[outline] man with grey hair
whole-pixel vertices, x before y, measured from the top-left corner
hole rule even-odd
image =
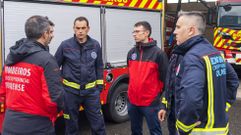
[[[180,55],[183,57],[176,68],[174,80],[174,89],[170,90],[167,87],[166,91],[174,91],[175,95],[175,106],[176,124],[177,130],[180,135],[189,135],[187,134],[198,135],[202,134],[211,135],[221,134],[225,135],[229,134],[229,129],[227,111],[234,102],[236,98],[237,89],[239,85],[239,80],[236,73],[229,63],[224,60],[223,54],[214,48],[203,36],[205,31],[206,23],[204,15],[198,11],[186,12],[180,11],[179,16],[174,33],[176,35],[177,45],[176,54]],[[158,115],[160,120],[163,121],[165,117],[165,111],[161,110]]]
[[[5,135],[55,135],[54,127],[53,123],[56,119],[58,112],[63,109],[63,90],[59,68],[55,59],[48,51],[48,45],[53,37],[53,23],[45,17],[36,15],[29,18],[25,24],[25,33],[27,37],[17,41],[15,45],[10,48],[10,52],[7,57],[3,72],[0,93],[0,97],[4,97],[6,104],[6,110],[2,134]]]

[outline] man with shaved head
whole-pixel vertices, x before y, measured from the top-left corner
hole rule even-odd
[[[174,33],[176,36],[177,46],[174,51],[177,55],[181,55],[183,58],[177,65],[174,72],[167,73],[167,79],[170,74],[175,74],[171,81],[166,81],[166,93],[174,92],[176,125],[177,131],[180,135],[189,135],[187,134],[198,135],[202,134],[209,135],[214,135],[221,134],[225,135],[230,134],[227,113],[229,109],[236,99],[236,95],[239,82],[237,75],[231,65],[225,61],[223,54],[214,48],[203,36],[206,26],[205,16],[201,13],[196,11],[187,12],[179,11],[179,16]],[[166,112],[162,108],[158,115],[159,119],[163,122]],[[168,68],[173,68],[171,63]],[[167,83],[172,83],[172,87]],[[164,94],[169,95],[171,94]]]

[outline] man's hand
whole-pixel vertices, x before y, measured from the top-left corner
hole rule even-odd
[[[158,118],[162,123],[165,119],[166,115],[166,110],[162,109],[158,112]]]

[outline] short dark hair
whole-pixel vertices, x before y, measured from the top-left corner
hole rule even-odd
[[[134,26],[134,27],[143,26],[145,30],[148,30],[149,32],[148,38],[149,36],[150,38],[152,31],[152,29],[150,24],[146,21],[141,21],[137,22]]]
[[[89,22],[87,18],[83,16],[79,16],[81,17],[77,17],[74,21],[74,26],[77,20],[78,21],[85,21],[86,22],[88,27],[89,27]]]
[[[25,23],[25,33],[27,38],[37,40],[35,39],[39,39],[42,36],[44,32],[49,30],[50,29],[49,26],[54,26],[54,23],[47,18],[49,17],[38,16],[40,15],[34,15],[27,19],[27,21]]]

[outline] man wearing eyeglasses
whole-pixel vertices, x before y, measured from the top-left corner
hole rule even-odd
[[[157,115],[160,105],[160,95],[161,95],[165,78],[167,66],[168,62],[166,54],[157,47],[157,42],[150,37],[151,33],[151,27],[149,23],[145,21],[140,21],[142,22],[137,22],[134,26],[133,36],[136,44],[128,53],[127,59],[129,71],[129,80],[128,95],[129,99],[128,108],[128,113],[130,118],[132,135],[142,135],[142,130],[143,118],[145,118],[151,135],[162,135],[162,133],[159,121]]]
[[[237,89],[239,85],[239,80],[236,73],[229,63],[226,62],[222,53],[215,49],[203,36],[206,26],[205,16],[201,13],[196,11],[188,12],[179,11],[179,16],[174,33],[176,37],[178,48],[178,54],[184,57],[178,66],[178,70],[176,72],[176,77],[172,80],[175,80],[175,102],[176,124],[179,135],[199,135],[203,134],[208,135],[215,135],[220,134],[225,135],[229,134],[229,126],[227,113],[229,109],[234,102],[236,98]],[[159,113],[160,120],[163,120],[164,116],[161,109]]]

